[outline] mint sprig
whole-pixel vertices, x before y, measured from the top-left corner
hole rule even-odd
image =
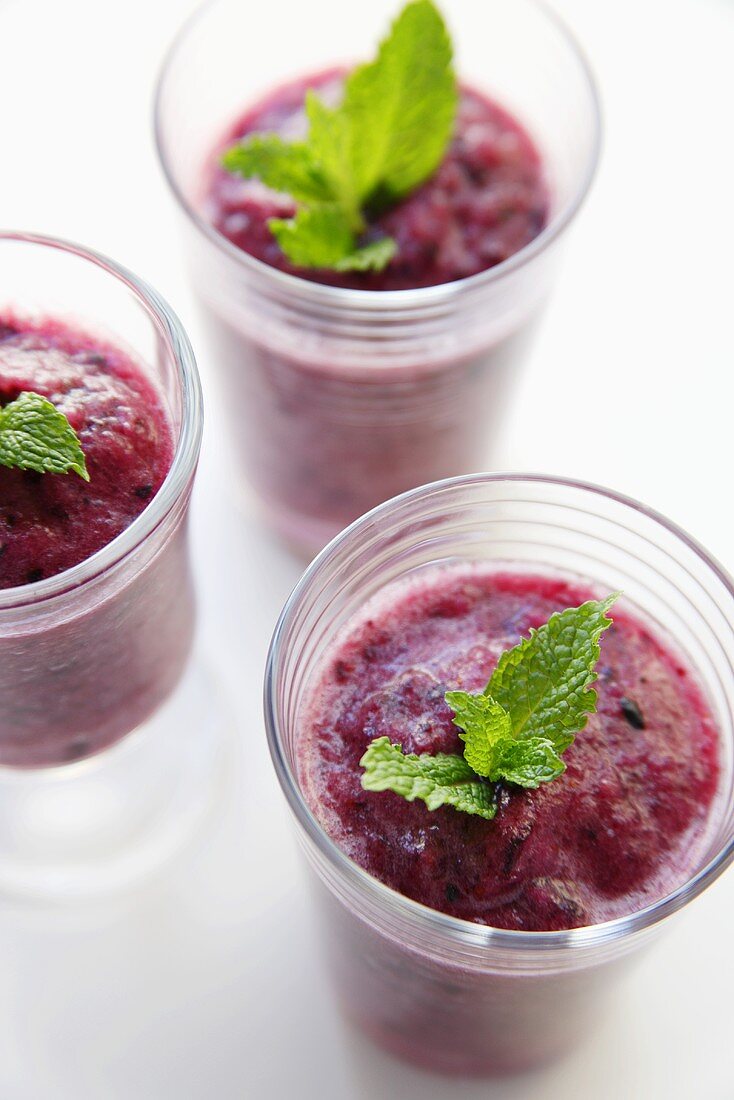
[[[40,473],[62,473],[75,472],[85,480],[90,481],[85,459],[79,439],[65,415],[61,412],[46,398],[34,392],[22,392],[17,398],[0,409],[0,465],[12,468],[35,470]]]
[[[379,791],[391,790],[409,801],[421,798],[431,811],[443,805],[450,805],[458,810],[492,819],[496,813],[495,792],[491,786],[481,781],[463,757],[453,754],[404,754],[400,747],[391,743],[389,737],[383,736],[372,741],[360,762],[367,771],[361,783],[366,790]]]
[[[596,678],[595,668],[600,655],[599,637],[612,623],[606,614],[620,594],[616,593],[601,601],[591,601],[552,615],[549,621],[502,655],[483,693],[449,691],[444,694],[464,744],[464,754],[406,754],[386,736],[373,740],[361,760],[363,789],[375,791],[390,790],[409,800],[422,799],[431,810],[446,803],[461,811],[491,819],[497,808],[496,783],[503,782],[531,789],[557,778],[566,769],[561,756],[596,708],[597,696],[591,685]]]
[[[223,158],[223,163],[227,170],[244,178],[257,177],[274,189],[291,195],[295,200],[305,203],[332,202],[332,191],[325,177],[312,159],[308,146],[304,143],[287,143],[275,134],[254,134],[244,142],[228,149]]]
[[[395,253],[395,244],[391,238],[382,238],[360,248],[353,248],[353,234],[340,208],[334,204],[324,204],[312,207],[303,207],[293,219],[270,219],[269,226],[281,248],[295,266],[306,267],[332,268],[338,271],[367,270],[386,265]]]
[[[292,219],[271,219],[268,224],[288,259],[297,267],[332,268],[339,271],[384,269],[396,253],[396,243],[388,236],[361,244],[368,217],[401,199],[430,177],[441,162],[452,133],[458,98],[450,38],[440,13],[431,0],[412,0],[401,11],[379,48],[375,61],[357,67],[346,77],[342,101],[335,109],[326,105],[312,89],[307,93],[305,107],[310,128],[306,142],[287,143],[274,134],[254,134],[225,152],[221,161],[226,169],[245,178],[257,177],[270,188],[290,195],[299,206]]]

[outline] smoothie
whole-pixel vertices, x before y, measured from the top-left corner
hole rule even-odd
[[[466,570],[433,571],[430,578],[388,593],[355,620],[326,656],[303,711],[299,736],[299,772],[305,797],[327,833],[362,868],[403,895],[455,917],[493,927],[531,931],[550,931],[597,924],[638,910],[666,895],[690,876],[697,863],[719,780],[719,732],[692,670],[640,620],[614,608],[613,624],[602,637],[597,683],[598,707],[565,755],[566,773],[536,790],[502,787],[498,815],[489,821],[444,807],[432,812],[421,802],[407,802],[394,793],[363,791],[359,761],[371,739],[386,735],[408,752],[462,752],[462,744],[443,695],[447,689],[483,690],[501,654],[556,612],[594,597],[577,585],[556,579]]]
[[[493,432],[502,420],[514,370],[533,334],[529,316],[539,304],[534,290],[528,306],[502,298],[499,317],[488,299],[462,320],[432,320],[424,333],[422,318],[406,313],[397,329],[388,315],[379,314],[360,331],[359,319],[302,307],[289,291],[287,311],[296,307],[299,315],[288,319],[279,307],[269,320],[270,300],[257,304],[258,320],[248,314],[246,288],[219,286],[207,276],[202,288],[204,312],[243,463],[268,518],[290,542],[310,554],[345,525],[381,501],[418,484],[483,467]],[[270,266],[305,280],[371,292],[378,311],[382,291],[425,288],[475,275],[503,262],[536,239],[549,218],[550,200],[541,158],[526,131],[500,106],[469,87],[461,91],[453,140],[436,174],[401,203],[377,217],[372,229],[392,236],[398,244],[398,256],[382,272],[340,274],[290,267],[268,227],[268,218],[293,214],[292,200],[265,188],[258,180],[243,180],[219,167],[219,156],[236,140],[256,132],[277,132],[290,140],[302,134],[306,125],[302,102],[307,88],[315,88],[327,102],[339,97],[342,73],[332,72],[286,85],[255,106],[230,128],[207,169],[201,208],[204,217],[233,245]]]
[[[296,824],[321,912],[325,956],[343,1012],[379,1045],[423,1068],[454,1074],[495,1074],[535,1067],[575,1046],[618,1005],[619,979],[638,957],[728,864],[732,849],[731,739],[734,726],[734,663],[723,641],[734,618],[734,597],[728,577],[683,532],[645,507],[593,486],[539,476],[485,475],[424,487],[361,519],[315,562],[287,604],[275,634],[266,677],[265,713],[274,764]],[[497,702],[508,708],[515,736],[555,740],[566,768],[535,789],[478,778],[511,773],[469,760],[468,701],[475,700],[479,716],[492,702],[475,696],[490,683]],[[568,710],[559,705],[557,669],[571,659],[586,678],[595,671],[596,710],[584,722],[578,693]],[[565,623],[583,623],[582,606],[591,597],[606,607],[598,651],[583,628],[558,647],[558,621],[545,627],[553,613],[566,610]],[[375,747],[392,761],[411,751],[426,756],[375,775]],[[443,784],[405,782],[406,764],[414,777],[442,770]],[[422,799],[438,795],[470,812],[445,804],[431,812]],[[451,783],[465,784],[467,760],[474,789],[453,793]],[[538,724],[537,700],[557,693]],[[483,743],[475,727],[472,752]],[[496,804],[492,820],[478,815]]]
[[[175,439],[161,396],[140,365],[124,350],[51,318],[33,322],[7,311],[0,316],[0,403],[10,403],[23,391],[33,391],[51,400],[66,416],[80,438],[91,479],[0,467],[0,590],[13,589],[13,603],[5,609],[0,591],[0,765],[39,767],[79,760],[108,747],[143,721],[160,705],[178,681],[190,648],[193,628],[193,605],[182,512],[149,535],[145,548],[136,545],[125,559],[85,583],[71,582],[57,595],[41,599],[30,586],[26,603],[17,589],[59,575],[89,558],[126,529],[154,500],[171,466]]]
[[[548,222],[549,197],[540,157],[525,129],[500,106],[468,86],[461,91],[452,141],[437,172],[406,199],[372,219],[368,234],[393,236],[398,246],[397,256],[383,271],[340,274],[333,271],[295,268],[286,260],[267,224],[271,217],[292,217],[296,207],[289,198],[266,189],[256,180],[243,180],[223,170],[216,155],[207,184],[204,211],[214,227],[234,245],[272,266],[307,279],[355,289],[383,291],[419,288],[449,282],[479,273],[501,263],[533,241]],[[305,137],[308,126],[303,107],[306,90],[314,89],[325,103],[335,103],[340,98],[344,72],[336,70],[285,85],[248,111],[230,130],[217,154],[252,133],[276,133],[291,141]]]
[[[290,43],[307,42],[314,25],[329,24],[329,53],[290,75],[280,43],[284,23],[278,6],[261,8],[257,30],[237,0],[216,0],[178,36],[164,67],[156,101],[156,130],[162,166],[183,213],[188,262],[210,340],[210,357],[220,370],[221,394],[246,480],[269,524],[302,553],[311,554],[352,520],[378,503],[417,485],[496,464],[498,438],[514,386],[553,282],[563,239],[593,179],[599,135],[596,95],[585,61],[553,16],[533,0],[490,0],[441,12],[427,0],[395,6],[390,20],[334,20],[329,5],[301,6],[288,20]],[[345,242],[338,232],[321,232],[319,255],[292,248],[292,215],[325,215],[330,202],[347,221],[357,253],[380,254],[385,265],[354,271],[354,252],[335,256]],[[307,161],[306,175],[278,171],[279,166]],[[407,33],[412,20],[422,20],[420,35]],[[195,73],[218,74],[203,86]],[[328,187],[308,188],[314,177]]]
[[[54,321],[32,324],[0,314],[0,404],[4,405],[29,390],[48,398],[65,415],[80,438],[90,476],[88,484],[75,477],[0,467],[0,589],[40,581],[84,561],[131,524],[156,494],[171,465],[173,450],[171,432],[158,395],[139,367],[122,351]]]

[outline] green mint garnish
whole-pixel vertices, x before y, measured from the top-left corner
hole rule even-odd
[[[595,668],[600,655],[599,637],[612,624],[607,614],[619,594],[615,593],[602,601],[591,601],[552,615],[546,623],[501,657],[483,693],[449,691],[444,694],[464,743],[464,755],[440,754],[406,754],[386,736],[373,740],[361,760],[363,789],[378,791],[390,790],[409,800],[422,799],[431,810],[446,803],[461,811],[491,819],[497,810],[496,785],[500,781],[531,789],[557,778],[566,768],[560,756],[596,710],[597,694],[590,686],[596,678]]]
[[[85,459],[79,439],[66,417],[48,399],[32,392],[23,392],[17,398],[0,409],[0,464],[7,467],[34,470],[40,473],[52,473],[63,474],[73,471],[89,482]]]
[[[255,134],[226,151],[221,162],[227,170],[246,178],[256,177],[275,190],[289,194],[299,206],[294,218],[270,220],[269,225],[286,257],[296,266],[353,270],[382,270],[396,254],[396,243],[388,236],[362,245],[358,242],[367,229],[367,217],[397,202],[430,177],[441,162],[452,133],[458,98],[450,38],[440,13],[431,0],[411,0],[399,14],[373,62],[358,66],[346,77],[342,102],[335,108],[330,108],[310,89],[305,104],[309,127],[307,141],[288,144],[275,135]]]
[[[224,154],[223,162],[228,171],[246,178],[257,177],[274,189],[291,195],[295,200],[305,203],[329,203],[332,199],[332,192],[324,176],[313,162],[308,147],[305,143],[287,143],[275,134],[255,134],[240,144],[233,146]]]
[[[384,238],[354,250],[352,232],[344,221],[339,208],[332,204],[322,204],[311,208],[302,208],[293,219],[270,219],[269,226],[276,237],[281,248],[295,266],[306,267],[332,268],[338,271],[366,270],[387,264],[394,254],[395,246],[391,238]]]
[[[361,784],[366,790],[379,791],[391,790],[408,800],[422,799],[431,811],[447,803],[458,810],[492,819],[496,813],[495,788],[481,781],[463,757],[451,754],[404,754],[400,747],[391,743],[389,737],[383,736],[372,741],[361,761],[366,771]]]

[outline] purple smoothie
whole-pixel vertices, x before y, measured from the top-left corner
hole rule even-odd
[[[443,694],[448,689],[480,690],[485,686],[500,654],[557,611],[592,598],[585,589],[556,579],[452,570],[393,593],[354,622],[325,659],[300,721],[300,778],[306,798],[328,834],[359,865],[387,885],[418,902],[456,917],[493,927],[533,931],[565,929],[600,923],[638,910],[666,895],[689,877],[696,864],[719,783],[719,732],[695,677],[685,663],[641,622],[615,609],[613,626],[602,636],[597,711],[564,755],[567,772],[535,791],[504,787],[497,816],[490,822],[445,807],[431,813],[420,801],[409,803],[394,794],[363,791],[359,761],[371,739],[387,734],[407,752],[461,752],[463,747]]]
[[[121,350],[52,320],[34,324],[0,315],[0,405],[8,404],[26,389],[47,397],[68,419],[80,438],[90,477],[88,484],[74,475],[42,474],[0,466],[0,589],[32,583],[61,572],[88,558],[131,524],[158,491],[170,467],[173,451],[171,431],[157,394],[136,364]]]
[[[391,235],[399,246],[397,256],[383,272],[339,274],[291,267],[266,224],[271,217],[291,217],[296,211],[291,199],[268,190],[255,180],[242,180],[224,171],[214,160],[207,186],[205,213],[211,222],[232,244],[270,265],[302,277],[337,286],[380,291],[418,288],[462,279],[499,264],[533,241],[548,221],[548,195],[540,158],[527,132],[501,107],[471,88],[461,89],[454,137],[438,170],[426,183],[390,210],[372,219],[367,238]],[[307,88],[316,89],[325,103],[339,101],[344,71],[334,70],[287,84],[248,111],[227,133],[222,149],[251,134],[271,131],[294,141],[305,136],[308,126],[302,106]]]
[[[181,505],[117,563],[84,583],[70,583],[57,595],[42,598],[28,589],[28,600],[0,613],[0,765],[39,767],[76,761],[105,749],[146,720],[161,705],[179,679],[191,646],[194,610],[185,536],[185,491]],[[174,447],[173,432],[159,394],[137,362],[122,349],[52,319],[32,323],[7,312],[0,319],[0,402],[10,402],[24,389],[45,394],[66,415],[80,436],[90,476],[89,484],[74,474],[55,475],[0,468],[0,589],[30,584],[59,574],[84,561],[126,529],[155,498],[171,466]]]
[[[334,71],[278,88],[231,125],[204,169],[199,206],[202,215],[230,244],[266,263],[268,277],[227,255],[197,257],[195,271],[215,361],[220,365],[224,396],[247,475],[271,524],[299,550],[312,554],[344,526],[381,501],[425,482],[486,467],[489,444],[502,421],[516,370],[534,333],[534,321],[544,300],[547,281],[545,257],[465,299],[453,300],[432,313],[427,298],[433,285],[486,271],[533,242],[549,218],[550,196],[539,154],[526,131],[501,107],[470,88],[462,91],[454,140],[436,174],[408,198],[376,220],[371,232],[390,232],[399,243],[400,254],[383,273],[337,276],[333,273],[290,269],[267,226],[268,217],[292,213],[292,202],[253,181],[243,181],[218,167],[219,154],[239,137],[260,129],[298,138],[304,129],[303,98],[307,86],[316,87],[326,99],[339,95],[341,73]],[[382,291],[421,288],[421,301],[410,306],[387,300]],[[358,316],[350,313],[344,287],[371,291]],[[275,267],[299,278],[284,289],[269,285]],[[313,304],[310,293],[332,291],[329,304]]]

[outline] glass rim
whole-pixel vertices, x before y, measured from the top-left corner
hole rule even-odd
[[[101,253],[66,239],[29,232],[0,229],[0,240],[55,249],[91,263],[122,283],[140,302],[173,356],[182,395],[181,425],[171,466],[160,489],[133,522],[103,547],[79,563],[53,576],[38,581],[0,590],[0,612],[39,605],[44,601],[80,587],[116,565],[147,539],[174,507],[188,486],[199,457],[203,427],[203,397],[194,353],[184,327],[173,310],[154,288],[125,267]]]
[[[522,268],[549,247],[569,225],[585,200],[597,171],[602,143],[602,113],[599,89],[589,62],[579,42],[564,20],[543,0],[525,0],[559,31],[580,71],[591,108],[593,136],[586,162],[574,192],[533,241],[505,260],[486,270],[467,277],[428,287],[394,290],[353,289],[318,283],[275,268],[234,245],[211,225],[187,198],[168,159],[164,134],[163,105],[164,89],[181,47],[211,9],[228,0],[204,0],[182,24],[166,51],[156,79],[153,106],[153,136],[158,159],[168,185],[180,208],[198,231],[224,255],[251,274],[264,280],[275,293],[279,291],[286,296],[296,294],[321,307],[370,313],[388,309],[405,310],[437,307],[485,289]]]
[[[626,939],[662,922],[706,889],[734,859],[734,836],[698,872],[661,899],[637,911],[597,924],[559,931],[532,931],[495,928],[445,914],[406,897],[380,881],[349,858],[327,834],[304,798],[294,772],[285,755],[278,727],[275,691],[281,641],[295,611],[344,545],[359,539],[361,532],[395,510],[445,491],[473,485],[517,482],[569,488],[618,503],[655,522],[694,552],[734,598],[734,578],[695,538],[662,514],[631,497],[599,485],[579,479],[535,473],[512,472],[463,475],[430,483],[392,498],[360,517],[336,536],[309,565],[287,599],[274,630],[267,657],[264,686],[264,712],[268,745],[278,780],[298,825],[336,873],[385,910],[393,911],[425,931],[469,948],[506,951],[524,950],[548,955],[555,951],[600,947]]]

